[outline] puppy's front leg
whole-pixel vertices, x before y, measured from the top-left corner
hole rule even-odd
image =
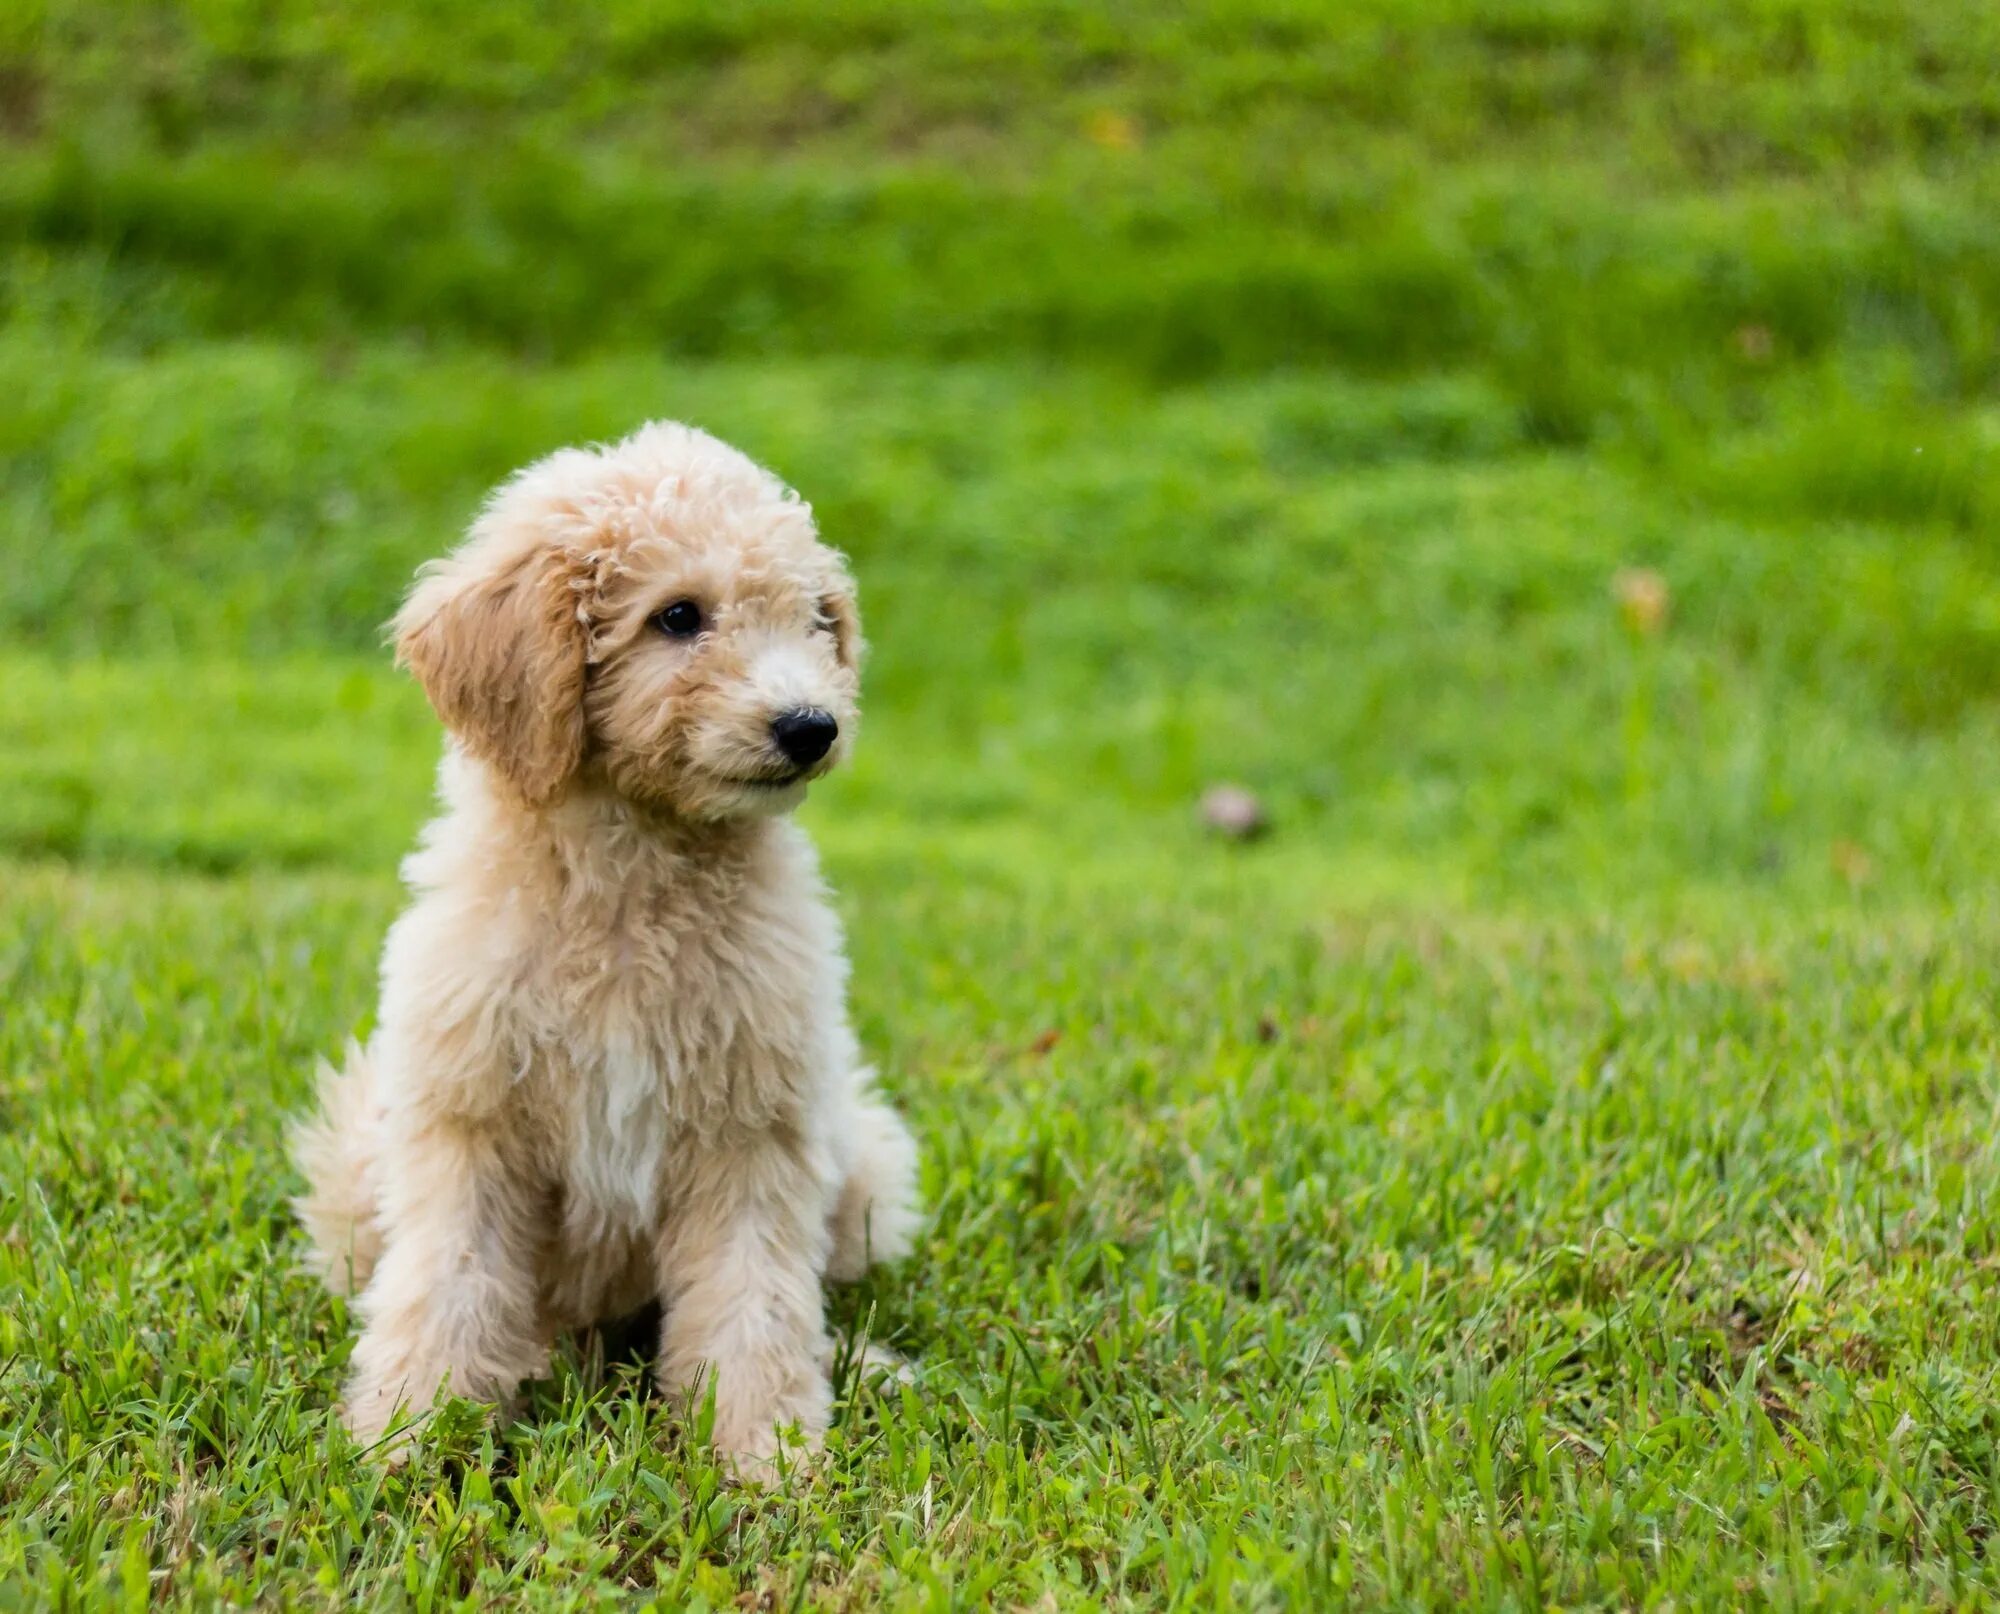
[[[429,1117],[397,1137],[385,1176],[385,1250],[360,1302],[366,1325],[353,1356],[344,1416],[357,1441],[379,1442],[399,1408],[426,1410],[442,1388],[473,1400],[502,1401],[544,1364],[536,1326],[531,1193],[525,1174],[491,1129],[477,1120]]]
[[[825,1263],[826,1212],[819,1174],[797,1137],[771,1133],[708,1148],[678,1195],[659,1247],[660,1290],[665,1305],[658,1373],[664,1390],[682,1394],[714,1384],[714,1442],[746,1477],[767,1478],[778,1447],[780,1425],[796,1426],[810,1448],[816,1448],[831,1414],[820,1275]]]

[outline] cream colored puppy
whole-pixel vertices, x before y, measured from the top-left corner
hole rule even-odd
[[[852,743],[860,643],[852,585],[838,555],[818,541],[808,505],[720,440],[678,424],[652,424],[606,450],[562,450],[497,491],[459,549],[426,569],[394,624],[398,649],[450,732],[435,817],[403,869],[412,902],[390,931],[382,957],[379,1029],[339,1070],[322,1069],[319,1112],[299,1127],[296,1157],[310,1185],[298,1208],[329,1286],[361,1296],[345,1419],[359,1441],[380,1442],[398,1413],[427,1410],[439,1390],[502,1403],[544,1366],[557,1333],[659,1299],[665,1308],[657,1371],[670,1393],[714,1387],[716,1445],[754,1469],[774,1455],[784,1425],[814,1443],[827,1425],[830,1398],[821,1286],[906,1252],[917,1223],[912,1138],[874,1090],[846,1018],[844,946],[808,841],[784,816]]]

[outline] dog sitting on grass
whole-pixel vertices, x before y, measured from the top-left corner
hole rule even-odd
[[[809,507],[749,459],[701,431],[661,422],[607,449],[558,451],[497,491],[458,550],[425,570],[393,626],[398,650],[449,731],[436,816],[403,869],[413,900],[387,936],[377,1032],[337,1070],[322,1068],[318,1112],[299,1126],[295,1155],[310,1185],[297,1206],[328,1286],[358,1295],[362,1323],[343,1412],[356,1439],[395,1454],[440,1391],[500,1403],[545,1366],[557,1334],[659,1300],[664,1307],[657,1373],[670,1395],[714,1394],[713,1441],[746,1473],[767,1472],[787,1429],[812,1446],[828,1424],[831,1385],[821,1286],[905,1253],[918,1223],[913,1140],[876,1091],[847,1023],[843,941],[807,838],[783,816],[845,755],[855,728],[860,638],[852,585],[839,555],[818,541]]]

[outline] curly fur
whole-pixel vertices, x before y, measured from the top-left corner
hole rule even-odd
[[[913,1140],[878,1094],[847,1024],[843,943],[808,841],[783,815],[852,743],[861,645],[852,587],[839,556],[818,541],[808,507],[737,451],[689,427],[657,423],[606,449],[552,454],[500,489],[457,552],[425,569],[395,624],[397,647],[452,736],[440,772],[440,810],[403,868],[412,899],[384,944],[378,1031],[320,1078],[319,1109],[297,1129],[294,1153],[310,1187],[297,1203],[318,1270],[333,1289],[358,1291],[362,1324],[344,1407],[349,1429],[376,1444],[442,1391],[499,1402],[542,1369],[559,1332],[658,1299],[664,1304],[658,1373],[672,1393],[713,1384],[717,1446],[752,1468],[768,1461],[787,1427],[816,1442],[830,1404],[821,1286],[905,1253],[918,1226]],[[800,775],[772,744],[772,715],[803,705],[827,711],[840,725],[834,750]],[[651,619],[679,598],[699,603],[705,630],[691,642],[662,634]]]

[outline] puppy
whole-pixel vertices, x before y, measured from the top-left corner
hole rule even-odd
[[[397,648],[449,732],[435,817],[402,871],[412,899],[387,936],[377,1031],[320,1076],[319,1109],[296,1130],[295,1155],[309,1185],[297,1208],[328,1286],[358,1293],[362,1323],[343,1412],[356,1439],[400,1450],[399,1413],[426,1410],[440,1391],[498,1403],[542,1371],[558,1333],[659,1299],[664,1308],[657,1373],[673,1395],[714,1394],[713,1440],[742,1470],[766,1471],[785,1428],[816,1444],[831,1401],[821,1287],[906,1253],[918,1223],[913,1139],[875,1091],[847,1021],[843,942],[807,839],[785,816],[852,745],[861,644],[853,587],[840,556],[818,540],[809,508],[767,471],[704,432],[660,422],[606,449],[556,452],[498,489],[457,551],[426,568],[393,625]]]

